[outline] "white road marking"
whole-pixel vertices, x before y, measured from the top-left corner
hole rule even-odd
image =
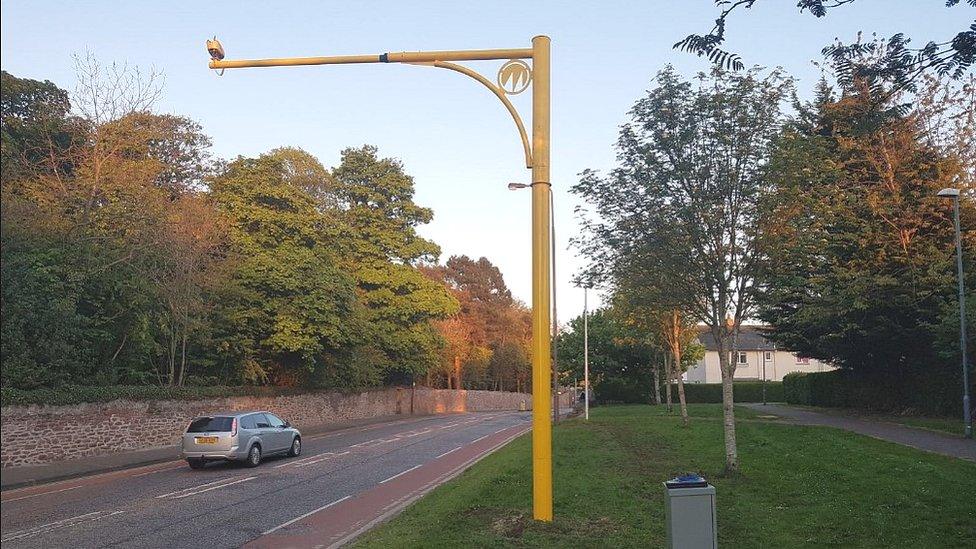
[[[187,488],[173,492],[157,496],[155,497],[158,499],[162,498],[179,499],[202,493],[251,480],[258,477],[252,476],[227,482],[232,479],[223,479],[209,483],[193,487]]]
[[[286,527],[298,521],[308,517],[316,513],[339,503],[352,497],[348,495],[344,497],[327,504],[277,526],[262,533],[262,536],[270,534],[278,530]]]
[[[8,542],[19,539],[36,536],[53,530],[72,526],[88,522],[92,522],[105,518],[123,513],[123,509],[111,512],[103,511],[98,511],[77,516],[46,524],[29,529],[11,533],[0,538],[0,542]]]
[[[279,468],[301,464],[310,460],[313,460],[323,455],[331,455],[331,452],[327,452],[323,454],[316,454],[303,458],[295,460],[290,460],[284,463],[274,466],[274,468]]]
[[[495,431],[494,435],[502,432],[509,428],[510,427],[505,427]]]
[[[491,435],[485,435],[483,436],[478,438],[472,441],[470,444],[473,444],[478,442],[486,438]]]
[[[46,495],[50,494],[63,492],[76,489],[83,487],[83,485],[77,485],[61,489],[43,492],[24,496],[4,500],[4,502],[9,502],[32,498]]]
[[[460,446],[458,447],[443,453],[438,456],[434,459],[439,459],[458,450],[459,450],[463,447]]]
[[[295,467],[302,467],[319,463],[333,457],[337,457],[351,453],[349,451],[345,451],[340,453],[332,453],[320,454],[318,459],[301,463],[295,464]]]
[[[380,482],[379,485],[390,481],[403,475],[420,467],[423,464],[419,464],[399,473],[388,478]]]

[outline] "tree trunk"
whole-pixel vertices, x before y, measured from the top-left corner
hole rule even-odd
[[[673,413],[672,392],[671,379],[672,381],[672,373],[670,364],[670,360],[666,354],[664,359],[665,373],[666,401],[667,410],[668,414]]]
[[[738,467],[733,390],[733,382],[735,365],[731,360],[728,339],[719,342],[719,355],[723,389],[723,417],[726,461],[725,466],[725,475],[733,475],[737,473]]]
[[[674,361],[675,367],[673,368],[675,377],[677,381],[677,385],[682,424],[686,428],[690,422],[688,414],[681,368],[680,348],[676,348],[675,351]]]
[[[186,356],[187,336],[186,329],[184,329],[181,339],[181,352],[179,374],[177,382],[177,386],[183,386],[185,377],[186,369]]]
[[[455,355],[454,361],[454,365],[455,389],[461,389],[462,385],[461,360],[459,355]]]
[[[653,382],[654,388],[654,405],[661,405],[660,382],[660,365],[656,361],[652,361]]]

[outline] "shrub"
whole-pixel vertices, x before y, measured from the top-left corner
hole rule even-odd
[[[961,416],[961,376],[940,370],[929,370],[917,368],[882,374],[861,374],[851,370],[836,370],[828,372],[788,374],[784,379],[784,394],[787,402],[793,404],[832,407],[842,407],[907,414],[917,414],[943,416]]]
[[[653,389],[648,386],[650,384],[640,384],[625,378],[607,378],[594,387],[594,396],[599,403],[609,404],[611,403],[646,404],[652,401],[652,395]]]

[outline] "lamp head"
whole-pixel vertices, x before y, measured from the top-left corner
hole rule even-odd
[[[530,188],[532,186],[529,184],[520,183],[514,182],[510,182],[512,183],[508,183],[508,189],[513,191],[526,188]]]
[[[225,56],[224,50],[220,42],[215,37],[211,40],[208,39],[206,43],[207,50],[210,55],[212,60],[217,61],[222,60]]]
[[[958,198],[960,194],[959,189],[955,188],[944,188],[937,193],[937,196],[944,198]]]

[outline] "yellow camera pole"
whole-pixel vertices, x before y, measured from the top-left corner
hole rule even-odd
[[[532,308],[533,436],[533,507],[535,520],[551,521],[553,516],[552,495],[551,397],[550,316],[550,215],[550,39],[546,36],[538,36],[532,39],[532,48],[481,50],[384,53],[377,55],[359,55],[241,60],[224,60],[224,49],[216,39],[207,41],[207,49],[211,56],[210,68],[217,70],[238,68],[380,63],[401,63],[427,65],[451,70],[470,76],[491,90],[502,102],[513,118],[523,143],[526,164],[532,171],[532,269],[533,285]],[[525,90],[532,82],[532,103],[533,113],[531,145],[518,113],[507,97]],[[453,61],[508,60],[499,72],[497,85],[469,68],[453,63]],[[521,59],[531,59],[534,66],[530,69]]]

